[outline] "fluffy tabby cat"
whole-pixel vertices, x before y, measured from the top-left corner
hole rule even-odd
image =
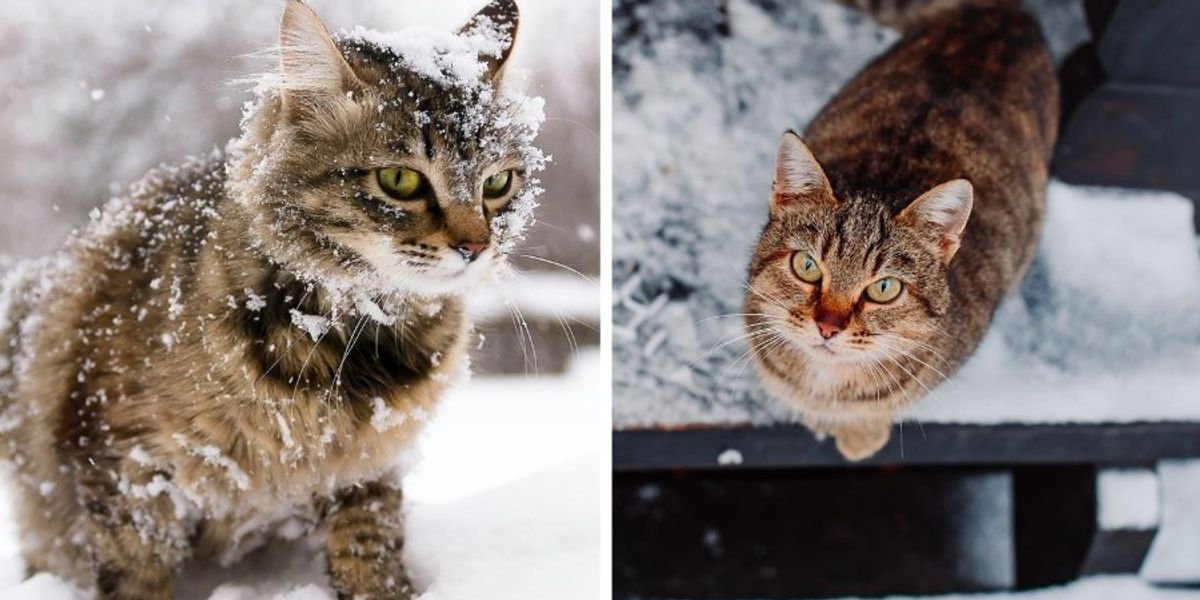
[[[889,439],[893,417],[958,369],[980,341],[1000,300],[1018,283],[1033,258],[1042,218],[1049,163],[1057,132],[1057,85],[1052,62],[1036,21],[1014,0],[935,1],[923,3],[906,22],[897,10],[884,10],[885,22],[904,24],[902,39],[853,78],[817,115],[801,137],[790,131],[780,141],[768,219],[750,263],[744,323],[760,377],[771,394],[798,409],[807,426],[820,435],[832,435],[841,454],[855,461],[875,454]]]
[[[532,176],[545,160],[531,143],[536,131],[519,96],[499,86],[519,20],[513,0],[494,0],[458,31],[429,44],[429,55],[412,58],[402,52],[411,42],[360,29],[334,37],[300,0],[288,0],[281,21],[279,69],[248,108],[242,134],[227,153],[157,170],[133,188],[131,196],[113,201],[53,259],[24,264],[6,277],[0,295],[0,444],[18,479],[22,550],[29,572],[54,572],[112,599],[169,598],[180,563],[195,556],[234,560],[287,520],[325,537],[329,581],[342,598],[411,598],[414,593],[401,560],[403,535],[396,458],[411,443],[452,378],[466,370],[469,329],[460,296],[499,268],[521,230],[538,191]]]

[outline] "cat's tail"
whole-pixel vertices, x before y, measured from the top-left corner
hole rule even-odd
[[[837,0],[841,3],[860,10],[884,26],[903,32],[915,25],[943,12],[970,5],[1005,6],[1019,6],[1019,0]]]

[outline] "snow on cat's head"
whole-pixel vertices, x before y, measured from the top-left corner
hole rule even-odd
[[[544,118],[542,99],[529,97],[502,83],[518,25],[518,10],[513,0],[494,0],[455,33],[412,28],[389,35],[360,28],[331,35],[309,8],[297,0],[288,0],[281,23],[279,69],[261,82],[257,100],[247,105],[243,136],[235,141],[229,177],[231,190],[253,220],[256,242],[271,259],[311,280],[370,293],[404,292],[430,296],[459,293],[497,273],[531,221],[540,187],[535,177],[549,159],[532,143]]]

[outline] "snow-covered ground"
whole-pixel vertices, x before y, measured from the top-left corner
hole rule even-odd
[[[787,408],[763,394],[740,340],[743,284],[751,250],[765,220],[776,143],[782,130],[802,127],[844,81],[892,43],[896,35],[835,2],[775,3],[729,0],[727,34],[720,32],[703,5],[662,0],[641,7],[643,25],[629,34],[634,41],[618,45],[614,108],[614,423],[620,428],[666,425],[779,422],[795,419]],[[1200,372],[1200,268],[1190,202],[1174,194],[1081,187],[1052,182],[1040,254],[1024,284],[1001,307],[991,331],[969,363],[908,415],[922,422],[1110,422],[1200,420]],[[1032,1],[1058,58],[1087,34],[1077,3]]]
[[[560,377],[526,378],[515,377],[477,378],[456,389],[446,400],[420,444],[421,459],[405,479],[408,538],[405,556],[425,600],[548,600],[600,598],[602,589],[601,528],[607,490],[603,473],[608,469],[607,390],[596,353],[585,352],[576,359],[570,373]],[[280,542],[227,569],[206,565],[190,565],[179,584],[179,597],[185,600],[255,600],[273,598],[289,600],[327,600],[335,597],[327,585],[321,552],[300,542]],[[0,501],[0,599],[62,600],[86,598],[52,576],[40,575],[24,582],[16,543],[17,530],[7,503]]]

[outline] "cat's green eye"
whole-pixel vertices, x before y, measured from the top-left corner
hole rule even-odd
[[[377,181],[382,190],[393,198],[400,200],[411,200],[425,190],[425,178],[417,171],[405,168],[393,167],[391,168],[382,168],[377,170]]]
[[[890,302],[896,298],[901,292],[903,287],[901,282],[897,279],[893,277],[884,277],[870,284],[866,289],[865,294],[870,301],[881,304]]]
[[[508,193],[512,184],[513,174],[512,170],[505,170],[486,179],[483,184],[483,194],[485,198],[492,199],[501,197]]]
[[[809,254],[802,252],[795,252],[792,256],[792,268],[797,277],[808,283],[818,283],[822,278],[822,273],[815,259]]]

